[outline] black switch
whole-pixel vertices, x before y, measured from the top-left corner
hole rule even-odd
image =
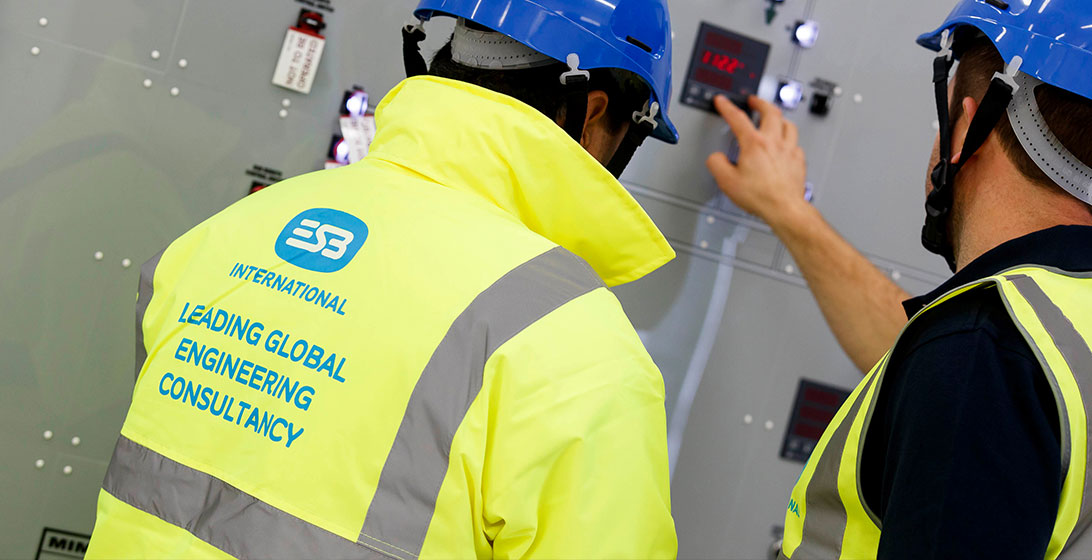
[[[831,100],[830,95],[826,93],[814,92],[812,96],[809,108],[809,113],[819,116],[826,116],[830,111]]]

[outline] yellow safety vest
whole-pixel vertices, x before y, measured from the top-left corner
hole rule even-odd
[[[423,76],[400,83],[375,111],[379,132],[368,157],[355,165],[294,178],[246,198],[186,233],[144,267],[138,301],[138,382],[100,497],[88,558],[367,558],[674,558],[677,543],[670,508],[663,379],[608,287],[640,278],[675,256],[656,226],[619,183],[551,120],[517,100],[464,83]]]
[[[1037,357],[1054,393],[1060,416],[1063,484],[1058,514],[1045,558],[1092,558],[1092,539],[1078,539],[1092,521],[1092,486],[1087,486],[1089,463],[1087,459],[1089,426],[1085,403],[1092,394],[1092,315],[1092,275],[1083,275],[1027,265],[958,288],[937,299],[911,319],[910,323],[938,308],[943,312],[945,303],[973,290],[996,287],[1010,315]],[[832,558],[855,559],[876,558],[883,523],[864,501],[861,492],[859,464],[865,437],[891,354],[890,350],[844,403],[819,442],[792,493],[786,516],[781,558]]]

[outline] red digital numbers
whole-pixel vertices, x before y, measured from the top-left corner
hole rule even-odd
[[[746,66],[737,58],[731,56],[715,53],[706,49],[703,55],[702,62],[723,72],[730,74],[735,74],[737,70],[743,69]]]

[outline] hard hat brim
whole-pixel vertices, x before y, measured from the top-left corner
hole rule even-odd
[[[1045,83],[1055,86],[1086,98],[1092,98],[1092,53],[1064,42],[1055,37],[1050,37],[1012,25],[1003,23],[981,8],[981,4],[966,4],[957,8],[942,25],[933,31],[920,35],[917,40],[918,44],[933,51],[939,51],[942,33],[946,30],[954,32],[963,27],[977,28],[991,40],[1007,64],[1016,56],[1021,56],[1024,61],[1020,71],[1035,77]]]

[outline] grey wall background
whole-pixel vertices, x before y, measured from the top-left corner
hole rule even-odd
[[[287,0],[0,0],[0,383],[0,467],[0,557],[32,557],[44,526],[86,533],[92,529],[96,495],[128,403],[133,377],[133,310],[139,265],[178,235],[247,194],[253,164],[274,168],[290,176],[322,168],[343,90],[361,83],[376,101],[402,78],[399,26],[409,19],[413,1],[333,0],[326,49],[312,94],[302,95],[269,84],[280,45],[302,4]],[[618,289],[619,296],[665,375],[671,429],[682,436],[673,481],[673,504],[683,558],[764,558],[802,465],[777,458],[797,383],[802,377],[850,388],[861,378],[837,346],[787,253],[765,226],[733,207],[716,189],[702,162],[723,140],[724,125],[715,117],[676,103],[699,22],[705,20],[772,43],[765,93],[779,77],[832,80],[843,88],[828,117],[814,117],[803,108],[789,114],[800,128],[817,205],[836,228],[911,292],[925,292],[943,279],[944,265],[918,246],[927,156],[934,136],[929,54],[912,43],[916,34],[936,26],[951,6],[950,0],[927,0],[909,4],[874,0],[785,0],[772,24],[765,24],[766,0],[672,0],[676,44],[674,118],[684,139],[675,147],[648,142],[622,179],[677,247],[679,259],[640,282]],[[788,25],[806,17],[820,21],[822,31],[816,48],[802,51],[790,43]],[[688,422],[679,398],[688,372],[695,395]],[[447,39],[444,24],[431,24],[427,50]]]

